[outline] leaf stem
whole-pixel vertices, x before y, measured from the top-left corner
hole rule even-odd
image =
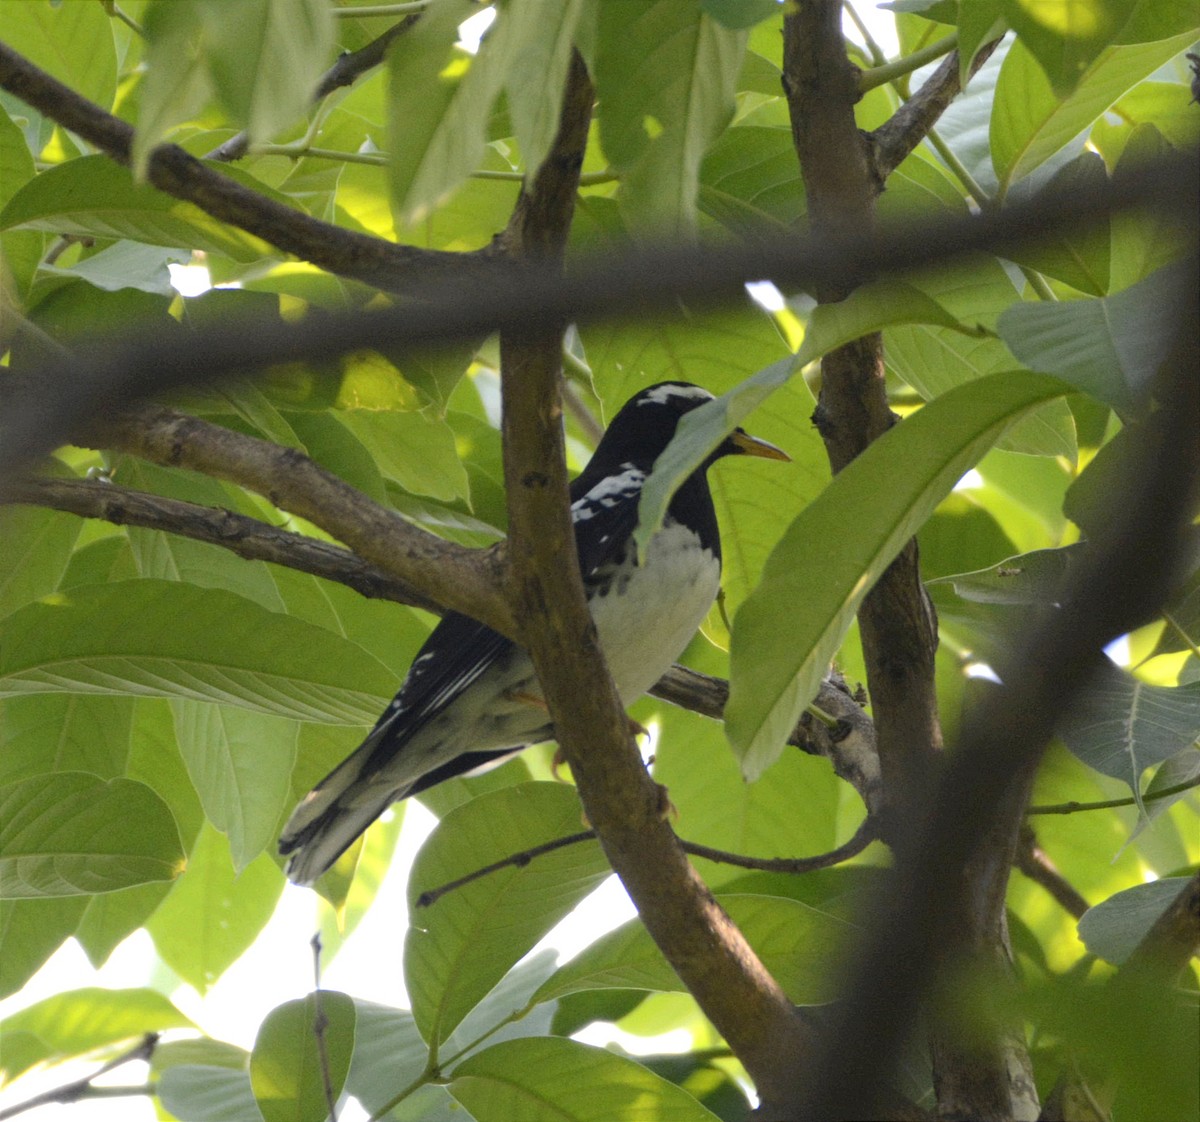
[[[1136,805],[1138,800],[1134,797],[1124,798],[1085,803],[1075,801],[1058,804],[1031,806],[1026,809],[1026,815],[1070,814],[1085,811],[1114,808]],[[1181,793],[1200,786],[1200,777],[1171,786],[1155,792],[1142,793],[1141,802],[1157,801]]]
[[[390,4],[368,5],[356,7],[335,7],[332,13],[335,18],[383,17],[400,16],[423,11],[429,6],[431,0],[407,0],[407,2],[401,2]]]
[[[858,80],[860,93],[865,93],[881,85],[894,81],[947,54],[957,47],[958,38],[957,31],[952,33],[910,54],[872,67],[861,72]]]

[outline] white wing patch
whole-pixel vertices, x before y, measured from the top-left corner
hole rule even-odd
[[[647,474],[630,463],[623,463],[616,474],[605,477],[583,496],[574,502],[571,507],[572,521],[576,523],[589,520],[601,510],[611,509],[619,503],[637,494],[645,481]]]

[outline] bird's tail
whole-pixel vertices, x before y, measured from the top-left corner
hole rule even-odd
[[[374,784],[361,773],[376,745],[374,736],[370,738],[319,783],[299,804],[284,827],[279,842],[279,853],[290,856],[286,871],[290,880],[301,885],[309,885],[322,875],[357,838],[397,798],[403,796],[393,784]]]

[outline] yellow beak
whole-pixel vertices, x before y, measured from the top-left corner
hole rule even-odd
[[[773,460],[790,462],[791,458],[782,449],[767,441],[751,436],[740,429],[736,429],[729,438],[736,447],[739,453]]]

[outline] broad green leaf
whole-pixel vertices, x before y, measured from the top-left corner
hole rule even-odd
[[[1004,33],[1006,27],[1002,12],[1005,0],[974,0],[974,2],[958,5],[958,42],[960,86],[967,88],[971,66],[980,48],[986,43]]]
[[[103,780],[83,772],[67,772],[35,777],[0,788],[0,895],[12,898],[31,898],[108,892],[152,881],[170,880],[178,874],[184,856],[175,822],[164,802],[146,785],[121,778]]]
[[[327,0],[243,0],[232,7],[223,0],[198,0],[206,23],[204,51],[217,97],[227,109],[235,125],[244,127],[253,140],[265,141],[306,115],[318,76],[328,67],[334,41],[333,19]]]
[[[54,275],[68,275],[82,278],[90,284],[107,291],[116,291],[128,288],[173,298],[176,294],[171,282],[168,264],[188,262],[191,256],[190,250],[176,249],[146,245],[127,240],[120,241],[63,269],[52,268],[46,271]]]
[[[701,7],[713,18],[723,25],[733,29],[747,28],[779,14],[779,4],[774,0],[701,0]]]
[[[59,993],[24,1009],[0,1021],[0,1035],[7,1041],[10,1033],[30,1033],[42,1043],[41,1053],[35,1057],[23,1056],[22,1061],[53,1063],[89,1053],[103,1047],[134,1040],[146,1033],[178,1028],[196,1028],[167,997],[151,989],[107,989],[92,987]],[[9,1068],[8,1078],[20,1073]]]
[[[177,824],[186,849],[194,843],[205,821],[203,811],[179,753],[169,702],[159,698],[131,698],[133,717],[126,777],[148,785],[167,803]]]
[[[22,133],[3,106],[0,106],[0,211],[20,187],[34,176],[36,171],[33,157]]]
[[[149,153],[176,126],[191,119],[201,111],[212,92],[207,53],[203,44],[203,8],[197,3],[181,4],[168,0],[150,0],[141,20],[146,42],[144,50],[145,70],[141,81],[137,123],[131,151],[131,157],[136,179],[143,181]]]
[[[1078,922],[1079,935],[1091,953],[1118,967],[1126,961],[1161,915],[1174,901],[1189,882],[1189,877],[1167,877],[1145,884],[1135,886],[1108,898],[1087,911]]]
[[[7,45],[77,93],[107,111],[112,106],[117,84],[117,57],[112,29],[101,5],[88,3],[53,4],[48,0],[25,0],[4,5],[3,39]]]
[[[829,961],[855,932],[851,924],[791,898],[735,894],[718,896],[719,902],[793,1002],[807,1005],[829,1000],[834,993]],[[610,988],[686,993],[686,989],[637,918],[602,936],[552,975],[534,994],[534,1001],[547,1001],[585,990]]]
[[[179,200],[148,185],[136,185],[129,170],[111,161],[106,155],[78,157],[42,172],[16,192],[0,214],[0,229],[29,228],[87,237],[124,238],[145,244],[193,249],[226,255],[240,262],[254,262],[275,252],[265,241],[209,216],[194,204]],[[212,165],[237,182],[280,201],[284,198],[238,169],[223,165]]]
[[[503,81],[513,128],[527,173],[533,174],[543,161],[558,129],[564,87],[580,18],[590,7],[586,0],[514,0],[501,10],[499,26],[491,35],[508,40],[502,54],[506,61]]]
[[[788,129],[748,125],[727,128],[709,148],[700,167],[698,205],[703,212],[731,229],[761,236],[765,226],[773,222],[783,228],[793,228],[806,213],[804,191],[798,178],[794,144]]]
[[[455,436],[447,422],[414,411],[406,412],[363,409],[341,411],[335,415],[362,443],[373,456],[381,472],[408,491],[445,501],[468,498],[467,474],[456,452]]]
[[[0,506],[0,588],[0,618],[52,592],[65,572],[82,526],[81,520],[74,515],[32,506]]]
[[[5,998],[21,989],[67,938],[75,932],[88,904],[84,896],[34,899],[0,899],[0,998]],[[13,1078],[26,1067],[41,1060],[40,1050],[26,1063],[24,1048],[18,1048],[15,1032],[4,1031],[4,1047],[0,1051],[0,1079]]]
[[[270,918],[285,881],[271,855],[262,854],[244,868],[235,870],[227,840],[211,826],[206,824],[189,856],[187,868],[171,887],[170,893],[146,924],[159,955],[177,974],[203,995],[256,939]]]
[[[1127,420],[1145,412],[1159,368],[1169,355],[1177,328],[1187,276],[1180,267],[1168,267],[1130,288],[1106,298],[1046,304],[1019,303],[1000,316],[998,331],[1010,350],[1029,368],[1057,376],[1098,398]]]
[[[1092,61],[1069,96],[1060,99],[1053,93],[1048,77],[1025,45],[1019,39],[1005,56],[993,103],[990,135],[992,155],[1002,192],[1039,166],[1074,139],[1122,95],[1195,40],[1194,31],[1162,41],[1124,46],[1106,46]]]
[[[99,969],[104,965],[117,947],[131,934],[144,926],[171,890],[174,882],[153,882],[118,891],[91,896],[74,935],[93,967]]]
[[[340,1094],[350,1065],[355,1033],[355,1004],[348,995],[334,991],[323,990],[304,998],[290,1001],[272,1010],[259,1028],[250,1062],[250,1078],[255,1098],[266,1122],[323,1122],[328,1114],[324,1077],[328,1076],[335,1101]],[[319,1014],[325,1019],[323,1054],[319,1047],[314,1025]]]
[[[619,201],[632,226],[660,237],[691,233],[694,228],[700,165],[706,150],[733,117],[735,88],[745,52],[747,33],[721,26],[697,5],[675,3],[671,0],[655,0],[640,5],[600,4],[595,74],[601,143],[613,166],[623,173]]]
[[[503,81],[507,61],[486,38],[475,57],[455,46],[458,26],[473,13],[474,5],[466,0],[437,0],[409,32],[397,38],[389,52],[388,137],[390,183],[394,208],[403,223],[418,223],[478,166],[483,156],[489,112]]]
[[[1192,0],[1091,0],[1087,3],[1046,3],[1041,0],[1003,0],[1003,11],[1008,24],[1018,33],[1022,42],[1035,56],[1059,95],[1069,94],[1088,68],[1109,44],[1134,44],[1166,39],[1183,34],[1200,35],[1200,19]]]
[[[235,868],[239,873],[268,847],[274,848],[277,823],[291,804],[290,778],[297,755],[298,723],[226,705],[213,705],[182,699],[172,702],[176,734],[183,759],[206,814],[214,826],[227,836]]]
[[[826,490],[790,526],[768,562],[761,585],[744,604],[735,619],[731,652],[731,696],[726,712],[726,729],[748,779],[756,778],[776,757],[805,705],[811,700],[861,601],[893,558],[960,478],[1014,421],[1032,408],[1066,391],[1064,383],[1043,376],[1015,372],[984,378],[944,394],[883,436],[837,475]],[[783,616],[790,621],[786,630],[777,625]]]
[[[387,500],[383,476],[371,453],[344,422],[337,411],[317,412],[285,412],[284,417],[308,450],[309,455],[318,463],[380,503],[386,504]]]
[[[409,1011],[392,1008],[362,999],[354,999],[356,1016],[354,1051],[345,1085],[346,1091],[357,1099],[367,1111],[375,1113],[394,1097],[398,1090],[408,1085],[422,1073],[430,1054]]]
[[[1110,268],[1110,233],[1108,217],[1099,217],[1085,228],[1064,233],[1048,229],[1040,232],[1040,237],[1015,250],[1006,251],[1007,256],[1018,263],[1060,280],[1089,295],[1102,296],[1109,290]],[[1083,152],[1073,160],[1057,169],[1046,189],[1070,194],[1092,190],[1104,183],[1106,174],[1103,160],[1095,152]]]
[[[598,845],[591,840],[546,854],[522,868],[507,867],[447,894],[428,907],[416,907],[419,895],[493,862],[579,830],[579,801],[572,788],[552,783],[528,783],[494,792],[466,803],[444,817],[417,856],[409,880],[410,926],[404,949],[405,978],[416,1022],[425,1040],[440,1043],[526,952],[609,872]]]
[[[1090,767],[1130,785],[1141,807],[1140,779],[1146,768],[1164,761],[1195,743],[1200,734],[1200,683],[1174,687],[1151,686],[1104,660],[1086,691],[1060,725],[1059,735],[1071,752]]]
[[[174,1117],[192,1122],[261,1122],[263,1116],[255,1099],[249,1072],[216,1065],[183,1064],[167,1068],[158,1081],[158,1095],[164,1108]]]
[[[1195,785],[1200,784],[1200,746],[1194,745],[1164,761],[1157,770],[1143,792],[1145,816],[1139,817],[1130,839],[1136,838],[1160,815],[1181,799],[1195,793]],[[1160,797],[1149,798],[1159,792],[1184,784],[1194,785],[1189,789]]]
[[[23,608],[0,624],[0,697],[31,693],[75,692],[193,699],[235,705],[261,713],[298,719],[351,724],[372,723],[383,700],[395,691],[394,675],[354,643],[306,623],[265,610],[234,594],[172,582],[143,580],[77,589]]]
[[[0,723],[0,785],[55,771],[74,771],[87,772],[106,779],[124,775],[130,752],[133,705],[132,699],[58,694],[43,694],[9,698],[4,702],[3,719]]]
[[[496,1044],[464,1060],[454,1069],[449,1087],[451,1094],[480,1122],[638,1122],[651,1118],[656,1122],[716,1122],[716,1117],[688,1093],[640,1064],[603,1049],[556,1037],[528,1037]]]
[[[936,270],[926,270],[910,278],[913,284],[962,322],[987,329],[975,335],[949,330],[934,323],[897,324],[886,328],[884,354],[887,365],[927,401],[955,386],[985,375],[1014,368],[1012,353],[992,334],[999,316],[1018,297],[1011,280],[995,257],[978,255]],[[1077,452],[1073,420],[1065,401],[1050,402],[1014,426],[1000,441],[1000,447],[1029,454],[1063,456],[1074,462]]]
[[[658,460],[641,493],[637,534],[638,547],[643,549],[661,526],[668,504],[679,484],[702,464],[710,452],[772,393],[809,362],[850,341],[894,323],[930,322],[974,335],[975,331],[959,322],[929,296],[904,283],[867,284],[839,303],[817,305],[811,313],[803,344],[797,354],[778,361],[716,399],[685,415],[674,438]]]
[[[929,585],[951,584],[958,596],[977,603],[1017,605],[1055,605],[1068,573],[1087,547],[1082,542],[1070,546],[1041,550],[1009,558],[985,569],[928,580]]]

